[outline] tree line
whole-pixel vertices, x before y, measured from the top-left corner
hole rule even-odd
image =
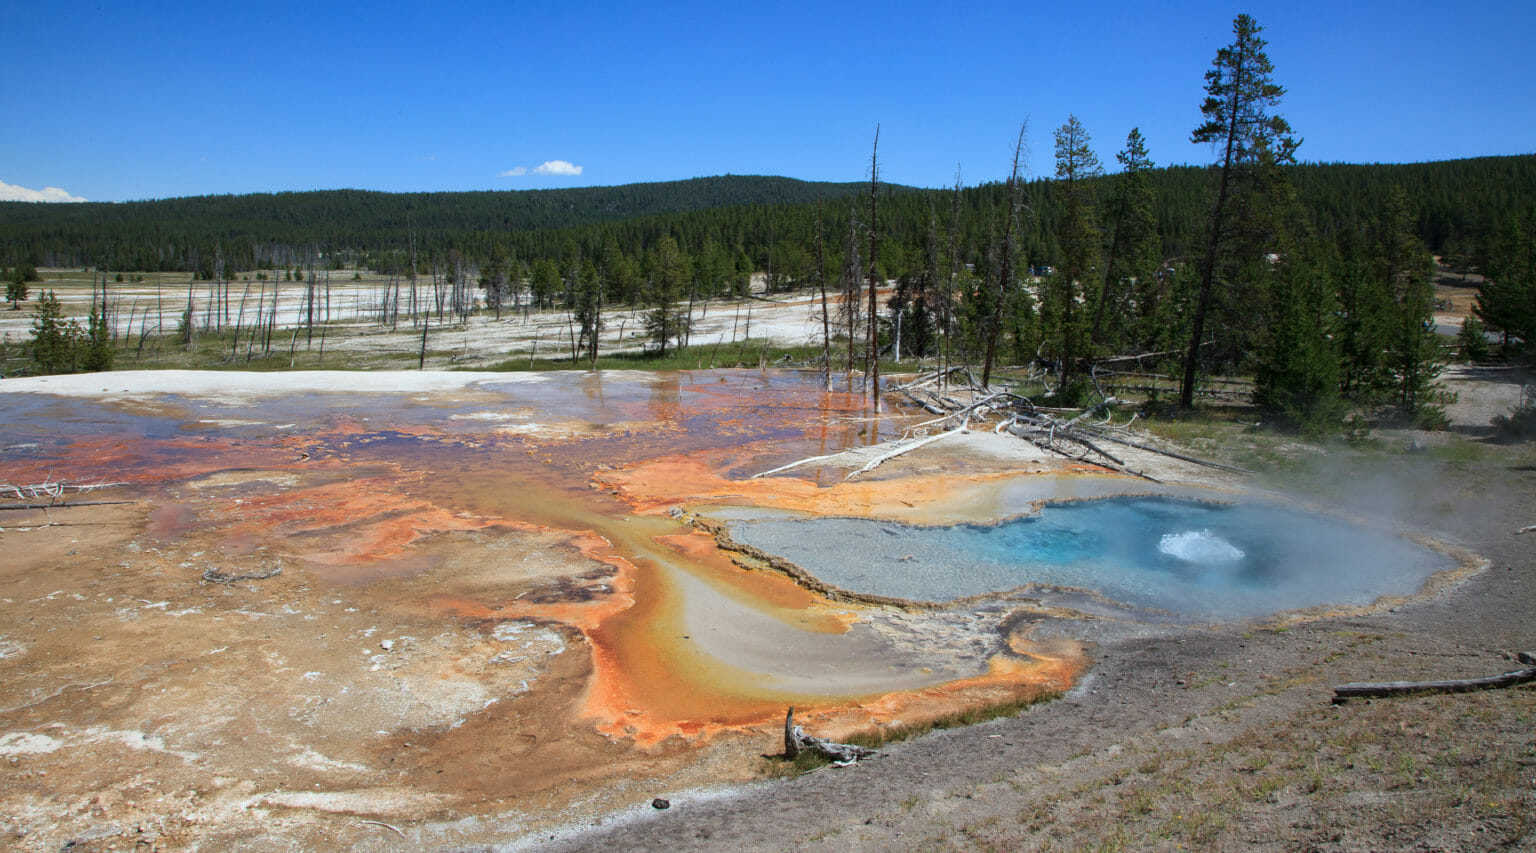
[[[830,373],[837,339],[842,369],[878,370],[879,352],[980,364],[986,383],[996,362],[1045,365],[1065,402],[1082,400],[1104,364],[1131,359],[1143,369],[1177,376],[1181,404],[1191,405],[1204,376],[1233,371],[1253,376],[1255,402],[1283,422],[1314,432],[1336,428],[1347,413],[1386,413],[1427,425],[1437,420],[1443,399],[1434,382],[1445,357],[1433,327],[1432,251],[1454,267],[1488,274],[1463,343],[1471,348],[1492,331],[1507,351],[1528,350],[1536,334],[1536,157],[1528,155],[1401,165],[1299,163],[1300,140],[1278,110],[1284,95],[1255,20],[1241,14],[1206,75],[1201,121],[1189,138],[1216,151],[1212,165],[1159,167],[1138,128],[1129,129],[1108,174],[1087,130],[1074,115],[1053,130],[1054,174],[1025,179],[1018,157],[1030,132],[1022,126],[1006,181],[937,191],[882,185],[872,155],[869,184],[821,184],[735,177],[588,190],[400,196],[351,192],[215,198],[42,210],[27,218],[0,204],[0,256],[42,264],[70,260],[133,268],[128,258],[197,272],[204,279],[232,279],[246,269],[298,266],[314,288],[316,269],[362,264],[390,277],[380,302],[379,322],[436,314],[560,308],[572,314],[572,356],[596,357],[605,306],[642,306],[655,348],[687,344],[694,302],[746,292],[751,274],[764,274],[769,292],[807,289],[828,294],[823,361]],[[888,302],[875,301],[881,283],[895,284]]]

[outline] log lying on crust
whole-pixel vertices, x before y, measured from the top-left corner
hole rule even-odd
[[[129,500],[112,500],[110,501],[67,501],[56,503],[44,503],[10,504],[0,505],[0,511],[20,511],[46,509],[62,509],[89,506],[116,505],[136,503],[141,501]]]
[[[915,450],[944,438],[968,431],[968,423],[955,429],[922,438],[904,442],[899,442],[890,450],[872,459],[862,467],[850,473],[845,477],[845,481],[870,471],[887,461]]]
[[[1536,652],[1521,652],[1518,656],[1520,662],[1533,665],[1529,668],[1481,678],[1453,680],[1414,682],[1381,682],[1353,683],[1335,686],[1332,704],[1342,704],[1351,698],[1380,697],[1410,694],[1467,692],[1475,690],[1503,688],[1536,681]]]
[[[855,745],[838,743],[805,734],[800,726],[794,724],[793,716],[794,709],[792,705],[788,710],[784,723],[785,757],[792,761],[803,751],[811,751],[819,754],[838,765],[845,766],[865,758],[869,758],[878,754],[875,750]]]

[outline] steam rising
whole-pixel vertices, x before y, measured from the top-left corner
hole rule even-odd
[[[1208,528],[1197,531],[1187,531],[1162,535],[1157,550],[1163,554],[1188,563],[1212,564],[1234,562],[1243,558],[1245,554],[1242,550],[1213,534]]]

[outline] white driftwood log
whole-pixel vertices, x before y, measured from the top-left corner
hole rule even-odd
[[[861,759],[873,757],[878,754],[875,750],[855,745],[838,743],[805,734],[802,728],[794,723],[794,709],[791,705],[786,715],[784,727],[785,755],[787,759],[793,760],[803,751],[811,751],[819,754],[840,766],[846,766]]]

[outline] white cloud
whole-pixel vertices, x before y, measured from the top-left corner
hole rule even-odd
[[[526,175],[528,171],[527,167],[518,166],[499,173],[498,177],[516,177]]]
[[[549,160],[532,170],[534,174],[544,175],[576,176],[582,174],[582,167],[563,160]]]
[[[0,201],[53,202],[85,202],[85,198],[73,196],[61,188],[49,186],[41,190],[36,190],[14,185],[9,185],[0,180]]]

